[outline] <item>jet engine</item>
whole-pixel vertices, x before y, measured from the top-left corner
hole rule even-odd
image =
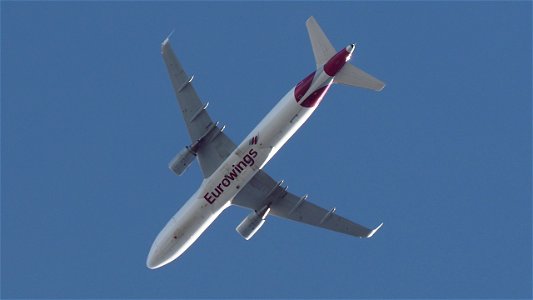
[[[255,211],[248,215],[236,228],[236,230],[244,239],[249,240],[261,227],[264,223],[267,216],[270,210],[270,206],[268,205],[259,210],[260,211]]]
[[[192,162],[195,158],[196,154],[192,149],[191,151],[191,147],[186,147],[180,152],[170,161],[169,165],[169,169],[170,169],[178,176],[182,174]]]

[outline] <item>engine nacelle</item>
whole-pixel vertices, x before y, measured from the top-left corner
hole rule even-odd
[[[196,153],[192,151],[190,147],[187,147],[180,152],[170,161],[169,165],[169,169],[170,169],[178,176],[182,174],[192,162],[195,159]]]
[[[257,212],[254,211],[250,214],[237,226],[236,230],[244,239],[249,240],[261,227],[265,222],[266,217],[270,210],[270,206],[266,206]]]

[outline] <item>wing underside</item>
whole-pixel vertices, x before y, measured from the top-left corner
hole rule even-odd
[[[270,205],[270,214],[278,217],[295,221],[350,235],[358,237],[371,237],[382,225],[372,230],[336,214],[334,210],[327,210],[307,201],[305,196],[299,197],[289,192],[281,186],[282,182],[277,182],[266,173],[260,170],[255,176],[234,199],[232,204],[258,211],[266,205]]]
[[[175,55],[167,38],[162,44],[161,48],[161,52],[169,74],[175,93],[181,111],[191,139],[192,143],[199,142],[197,156],[204,178],[209,177],[235,148],[236,146],[223,132],[223,127],[218,126],[218,123],[214,123],[206,110],[207,104],[202,103],[195,90],[192,83],[193,76],[188,76]]]

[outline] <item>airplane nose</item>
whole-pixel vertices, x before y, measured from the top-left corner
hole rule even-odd
[[[169,255],[169,245],[165,244],[163,237],[165,236],[160,234],[153,243],[150,249],[146,262],[146,266],[150,269],[155,269],[165,265],[168,259]]]
[[[162,265],[162,261],[160,257],[156,252],[154,248],[158,248],[153,246],[149,253],[147,258],[146,265],[149,269],[154,269],[158,268]]]
[[[154,258],[149,256],[147,260],[146,265],[149,269],[156,269],[158,266],[158,264]]]
[[[149,252],[146,262],[146,266],[151,269],[156,269],[161,267],[165,265],[176,258],[176,255],[179,249],[179,241],[174,234],[174,223],[172,219],[158,235],[152,245]]]

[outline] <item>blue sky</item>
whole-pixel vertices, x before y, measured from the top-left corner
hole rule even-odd
[[[188,298],[192,297],[449,298],[531,298],[532,289],[531,107],[532,59],[531,2],[256,2],[94,2],[1,2],[1,298]],[[315,114],[265,168],[274,178],[284,179],[291,191],[325,207],[337,207],[338,213],[368,226],[385,225],[373,239],[361,240],[271,217],[251,241],[245,241],[233,230],[248,212],[234,207],[227,210],[181,258],[160,270],[148,270],[144,263],[154,237],[200,184],[201,174],[196,163],[180,178],[167,169],[167,162],[189,142],[159,50],[160,43],[172,29],[172,45],[187,71],[195,76],[194,86],[204,101],[209,101],[211,117],[227,125],[226,133],[238,143],[292,86],[313,70],[314,62],[304,23],[313,14],[337,49],[355,41],[359,45],[353,63],[388,83],[381,93],[339,86],[332,88]]]

